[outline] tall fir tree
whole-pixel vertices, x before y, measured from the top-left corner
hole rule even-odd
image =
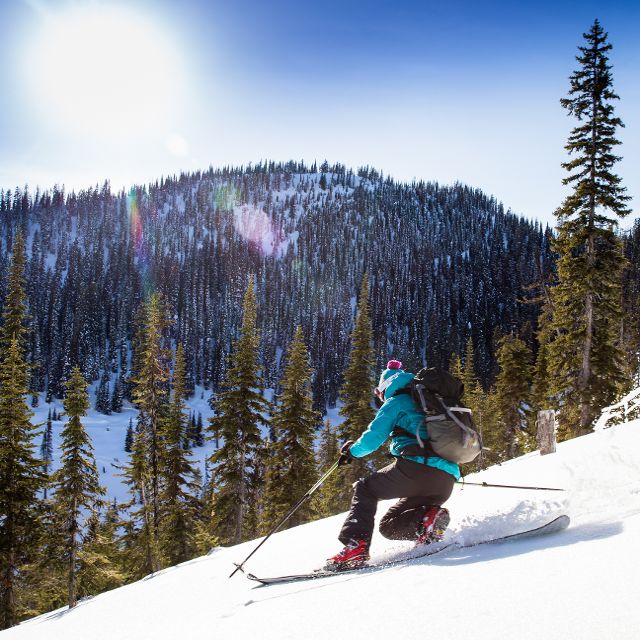
[[[0,629],[8,628],[17,622],[17,596],[20,586],[20,568],[35,551],[39,529],[38,508],[38,493],[44,486],[43,462],[34,455],[34,433],[36,429],[30,421],[33,415],[26,400],[28,392],[29,372],[25,354],[25,346],[28,334],[24,268],[26,260],[23,236],[18,231],[13,244],[13,254],[8,276],[2,327],[0,329],[0,515],[0,613]]]
[[[351,346],[349,362],[344,375],[344,381],[340,391],[340,398],[342,402],[340,413],[345,419],[339,428],[339,436],[341,444],[348,440],[356,440],[366,428],[376,414],[372,406],[373,390],[375,386],[374,369],[374,354],[372,342],[373,333],[369,307],[369,290],[368,277],[365,273],[361,285],[354,328],[351,334]],[[355,460],[345,468],[343,490],[337,498],[341,511],[349,507],[352,484],[364,475],[367,469],[365,461]]]
[[[302,328],[298,326],[289,349],[288,360],[281,382],[282,392],[277,401],[272,420],[272,430],[275,435],[275,441],[271,446],[271,453],[266,473],[266,484],[262,517],[261,532],[266,533],[298,502],[315,481],[316,468],[313,444],[315,430],[321,418],[320,414],[314,410],[310,384],[313,372],[309,363],[309,355],[304,340]],[[311,501],[307,501],[288,521],[288,526],[295,526],[310,521],[315,514]]]
[[[471,409],[474,423],[481,434],[484,430],[483,422],[488,417],[485,410],[486,399],[476,373],[475,366],[475,354],[472,337],[470,336],[467,341],[463,364],[459,358],[453,360],[453,364],[455,368],[450,371],[460,379],[464,385],[464,393],[462,399],[463,404],[467,407]],[[475,461],[463,466],[462,470],[464,474],[479,470],[483,467],[484,459],[483,461],[484,451]]]
[[[619,343],[621,316],[621,277],[624,261],[621,243],[615,232],[617,218],[629,214],[626,204],[629,199],[619,177],[611,169],[620,158],[612,152],[619,143],[615,136],[617,128],[625,125],[615,116],[612,101],[618,99],[612,88],[612,76],[607,54],[612,47],[597,19],[585,35],[586,45],[579,47],[580,53],[577,57],[580,67],[570,78],[569,97],[561,100],[562,106],[581,123],[572,130],[565,148],[574,158],[562,165],[571,174],[562,181],[574,189],[556,213],[558,219],[557,236],[552,246],[558,255],[557,266],[558,283],[553,290],[552,340],[549,346],[548,363],[554,393],[560,405],[560,426],[576,435],[586,433],[599,410],[614,400],[624,380],[623,356]]]
[[[9,628],[17,622],[17,595],[20,589],[20,569],[36,551],[40,524],[38,516],[38,493],[44,486],[44,475],[42,469],[42,461],[35,457],[33,440],[35,429],[30,420],[33,415],[26,401],[28,378],[28,368],[16,337],[12,337],[7,345],[0,346],[0,515],[0,624],[0,629]]]
[[[139,411],[137,427],[134,434],[131,459],[124,474],[132,496],[132,501],[129,506],[138,505],[131,513],[132,522],[125,529],[125,542],[135,576],[139,577],[157,571],[162,565],[160,550],[160,469],[163,441],[161,436],[162,424],[167,412],[169,374],[167,364],[167,354],[163,346],[164,332],[169,324],[161,297],[154,292],[145,305],[144,328],[138,340],[137,370],[132,393],[134,401]]]
[[[496,383],[496,398],[500,429],[503,434],[502,449],[500,456],[501,460],[512,459],[517,453],[530,450],[530,438],[528,430],[529,422],[529,416],[531,361],[531,351],[526,343],[517,336],[511,334],[501,337],[499,343],[497,357],[499,372]]]
[[[79,571],[78,576],[78,592],[80,597],[95,595],[120,586],[124,584],[126,575],[123,565],[123,559],[119,544],[117,533],[120,523],[117,506],[111,503],[101,519],[97,513],[91,515],[88,519],[81,549],[78,554]]]
[[[211,473],[213,533],[223,544],[237,543],[256,534],[246,523],[250,500],[260,479],[254,472],[260,467],[259,452],[263,445],[260,424],[268,426],[269,404],[261,393],[262,382],[258,360],[260,339],[257,327],[257,306],[255,292],[255,278],[251,276],[244,296],[242,324],[239,337],[234,343],[221,393],[216,397],[215,404],[216,413],[210,420],[210,431],[214,438],[220,437],[223,441],[220,447],[209,459]]]
[[[124,445],[124,451],[127,453],[131,453],[133,444],[134,436],[134,432],[132,418],[130,418],[126,433]]]
[[[62,555],[66,565],[68,581],[68,607],[73,608],[77,602],[77,583],[78,577],[80,540],[85,523],[85,513],[95,514],[100,507],[105,490],[100,486],[92,444],[81,420],[89,408],[89,400],[86,382],[78,366],[72,369],[71,376],[66,385],[66,394],[63,404],[68,421],[62,432],[61,457],[61,468],[53,475],[55,518],[62,533]]]
[[[51,411],[49,410],[48,418],[44,432],[40,449],[40,457],[42,461],[42,468],[44,476],[48,478],[53,459],[53,437],[52,428]],[[44,491],[44,499],[47,500],[47,487],[45,484]]]
[[[328,477],[311,499],[312,504],[319,517],[324,518],[338,513],[342,510],[338,505],[340,496],[344,489],[344,477],[339,473],[335,472]],[[321,478],[331,466],[338,460],[340,453],[340,447],[336,430],[331,424],[329,420],[325,420],[320,436],[317,460],[317,476]]]
[[[196,554],[195,531],[195,523],[197,515],[197,498],[198,488],[195,481],[196,473],[188,451],[185,447],[187,424],[185,400],[187,396],[185,356],[183,346],[179,343],[176,350],[175,363],[173,375],[173,395],[167,411],[167,415],[162,424],[163,450],[161,465],[163,479],[160,498],[161,508],[160,539],[163,555],[169,565],[174,565],[192,558]]]
[[[473,345],[473,339],[469,337],[467,343],[465,352],[464,363],[460,373],[460,378],[464,385],[464,389],[463,402],[470,408],[475,411],[482,395],[482,390],[475,369],[475,351]]]
[[[96,393],[95,410],[106,415],[110,415],[112,410],[112,406],[110,398],[109,388],[110,384],[110,375],[109,370],[105,369],[102,376]]]
[[[111,398],[110,405],[111,412],[115,413],[119,413],[122,411],[124,394],[124,385],[123,380],[121,375],[117,375],[113,391]]]

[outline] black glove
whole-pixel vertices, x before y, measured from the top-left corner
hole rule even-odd
[[[351,446],[354,444],[354,440],[347,440],[342,446],[340,450],[341,454],[338,460],[338,466],[342,466],[347,464],[351,464],[354,458],[349,451]]]

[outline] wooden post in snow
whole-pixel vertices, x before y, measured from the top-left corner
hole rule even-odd
[[[541,456],[556,452],[555,421],[555,410],[543,410],[538,412],[536,424],[537,432],[537,442]]]

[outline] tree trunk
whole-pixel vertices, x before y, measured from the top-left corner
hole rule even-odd
[[[7,629],[13,626],[16,622],[15,614],[16,606],[16,602],[14,585],[16,570],[15,553],[12,547],[8,555],[6,568],[2,580],[1,590],[2,598],[1,602],[2,606],[2,616],[0,619],[0,629]]]
[[[555,423],[555,410],[543,410],[538,412],[538,417],[536,422],[537,434],[537,442],[541,456],[556,452]]]
[[[74,498],[73,509],[73,516],[70,528],[70,556],[69,565],[68,588],[68,600],[69,608],[73,608],[77,604],[76,581],[77,542],[76,541],[77,524],[76,501]]]
[[[237,512],[236,524],[235,541],[238,545],[242,540],[242,528],[244,516],[244,506],[247,492],[245,472],[246,456],[246,446],[243,440],[241,447],[240,456],[240,482],[238,496],[239,502]]]

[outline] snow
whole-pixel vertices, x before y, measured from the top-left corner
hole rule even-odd
[[[138,582],[81,602],[75,609],[48,613],[2,633],[1,639],[93,640],[202,638],[323,639],[334,637],[368,640],[387,637],[492,640],[499,638],[528,639],[637,639],[640,626],[640,576],[637,561],[640,532],[640,421],[633,421],[559,444],[556,453],[542,457],[537,452],[489,469],[467,480],[566,488],[565,492],[515,490],[469,486],[457,487],[447,505],[452,514],[451,531],[468,543],[525,529],[567,512],[573,522],[567,531],[544,537],[445,551],[429,558],[417,559],[379,571],[341,575],[317,581],[258,587],[239,573],[229,580],[234,563],[243,560],[256,545],[256,541],[213,551],[208,555],[163,571]],[[275,575],[312,569],[340,548],[336,538],[343,516],[337,516],[275,534],[246,565],[255,575]],[[375,532],[372,548],[373,561],[411,550],[411,543],[389,542]],[[378,517],[391,504],[382,502]]]
[[[135,429],[138,410],[124,400],[122,412],[108,415],[95,411],[95,399],[98,382],[90,386],[89,391],[91,408],[82,420],[84,426],[92,441],[100,482],[107,490],[105,499],[111,502],[115,499],[121,505],[129,501],[131,497],[122,476],[123,468],[129,461],[129,454],[124,451],[125,439],[130,417]],[[214,413],[209,405],[210,391],[198,386],[187,403],[187,413],[202,414],[204,429],[208,419]],[[49,410],[58,414],[63,412],[62,400],[55,400],[48,405],[44,400],[44,394],[39,394],[39,406],[32,408],[34,415],[32,422],[39,425],[42,432],[45,428]],[[61,434],[67,420],[64,416],[61,420],[52,422],[53,452],[52,471],[60,467]],[[207,441],[203,447],[196,447],[191,450],[192,463],[204,474],[205,460],[215,451],[215,443]],[[39,450],[42,439],[40,435],[34,441]]]

